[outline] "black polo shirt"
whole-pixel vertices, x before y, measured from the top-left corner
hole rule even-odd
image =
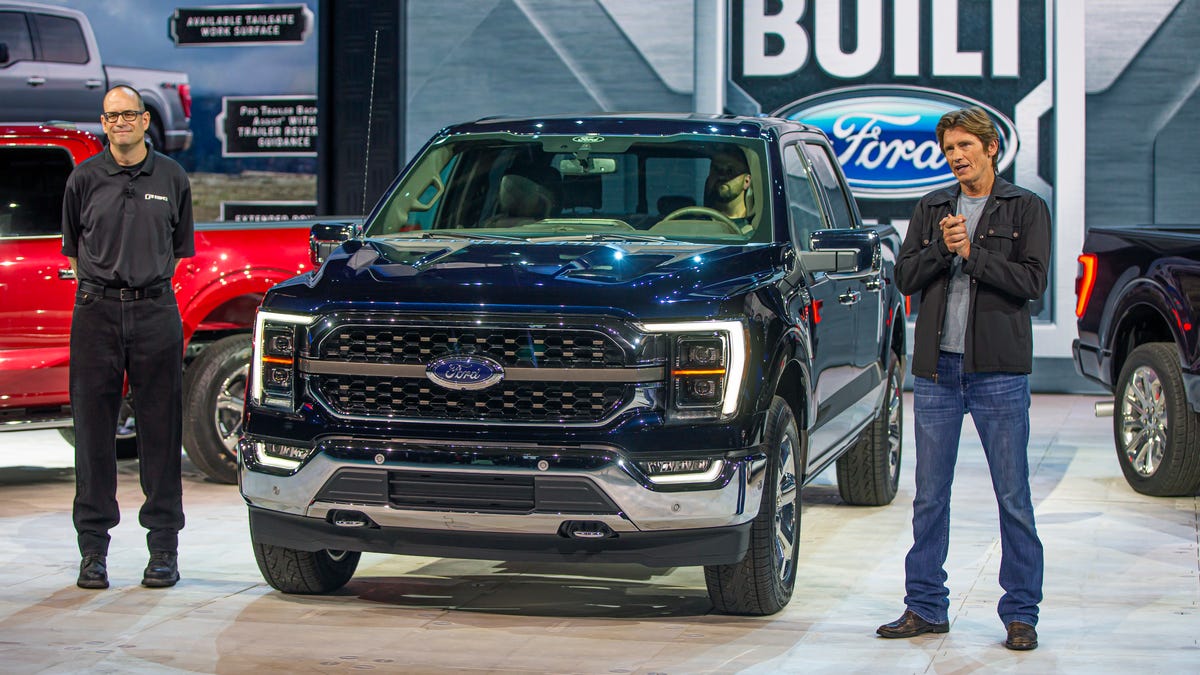
[[[176,259],[194,255],[194,230],[190,184],[186,173],[179,164],[149,147],[147,156],[141,167],[123,167],[116,163],[109,148],[77,166],[69,176],[64,196],[62,226],[64,256],[78,258],[78,279],[113,287],[144,288],[172,278]]]

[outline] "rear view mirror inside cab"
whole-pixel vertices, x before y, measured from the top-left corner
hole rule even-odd
[[[579,156],[563,159],[559,163],[559,172],[564,176],[602,174],[614,173],[616,169],[616,160],[612,158],[590,158]]]

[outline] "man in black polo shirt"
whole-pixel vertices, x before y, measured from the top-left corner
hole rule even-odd
[[[82,559],[77,584],[84,588],[108,588],[106,557],[110,540],[109,530],[118,524],[115,430],[126,375],[132,392],[141,483],[145,498],[138,520],[146,528],[150,558],[141,584],[150,587],[172,587],[179,579],[177,563],[178,532],[183,526],[181,463],[182,405],[182,325],[170,279],[181,258],[194,255],[191,191],[186,173],[176,162],[157,152],[144,139],[151,120],[137,91],[120,85],[105,94],[101,122],[109,142],[106,150],[79,165],[68,178],[63,205],[63,252],[79,279],[70,342],[70,392],[75,430],[76,493],[73,514]]]

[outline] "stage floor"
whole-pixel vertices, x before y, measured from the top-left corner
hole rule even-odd
[[[1094,396],[1034,395],[1030,464],[1038,526],[1047,554],[1038,650],[1019,654],[1003,648],[1004,629],[995,613],[1000,547],[995,502],[978,438],[966,419],[953,500],[949,571],[951,631],[907,640],[883,640],[873,631],[903,612],[903,559],[909,546],[913,472],[911,398],[906,395],[906,437],[900,493],[889,507],[860,508],[841,505],[831,471],[804,490],[799,581],[790,605],[775,617],[746,618],[712,614],[700,568],[650,569],[634,566],[561,566],[364,555],[355,577],[341,592],[328,596],[287,596],[270,589],[260,576],[249,544],[246,511],[235,487],[210,483],[185,461],[186,528],[181,534],[181,582],[171,589],[147,589],[138,585],[147,554],[136,514],[141,501],[136,461],[121,462],[119,497],[123,512],[109,555],[110,590],[89,592],[74,585],[79,560],[70,515],[74,486],[71,450],[53,430],[0,434],[0,669],[7,673],[75,672],[344,673],[359,671],[422,673],[949,673],[986,672],[1059,673],[1200,672],[1200,498],[1149,498],[1133,492],[1122,479],[1111,442],[1111,419],[1093,417]]]

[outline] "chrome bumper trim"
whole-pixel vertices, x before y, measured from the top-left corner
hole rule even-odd
[[[764,486],[766,458],[758,454],[730,462],[734,468],[728,483],[709,489],[661,491],[648,488],[636,478],[627,460],[614,450],[606,454],[613,458],[590,470],[552,468],[543,471],[512,467],[486,468],[389,461],[382,465],[369,461],[334,460],[324,454],[317,454],[294,474],[285,477],[240,467],[242,495],[249,504],[265,509],[323,519],[331,509],[362,511],[381,526],[485,532],[555,533],[564,520],[603,521],[616,531],[659,531],[722,527],[746,523],[757,516]],[[592,481],[620,510],[620,514],[554,513],[510,514],[452,511],[430,511],[395,508],[387,505],[316,502],[316,497],[335,472],[344,467],[362,471],[410,468],[425,471],[481,474],[496,473],[559,477],[582,477]]]

